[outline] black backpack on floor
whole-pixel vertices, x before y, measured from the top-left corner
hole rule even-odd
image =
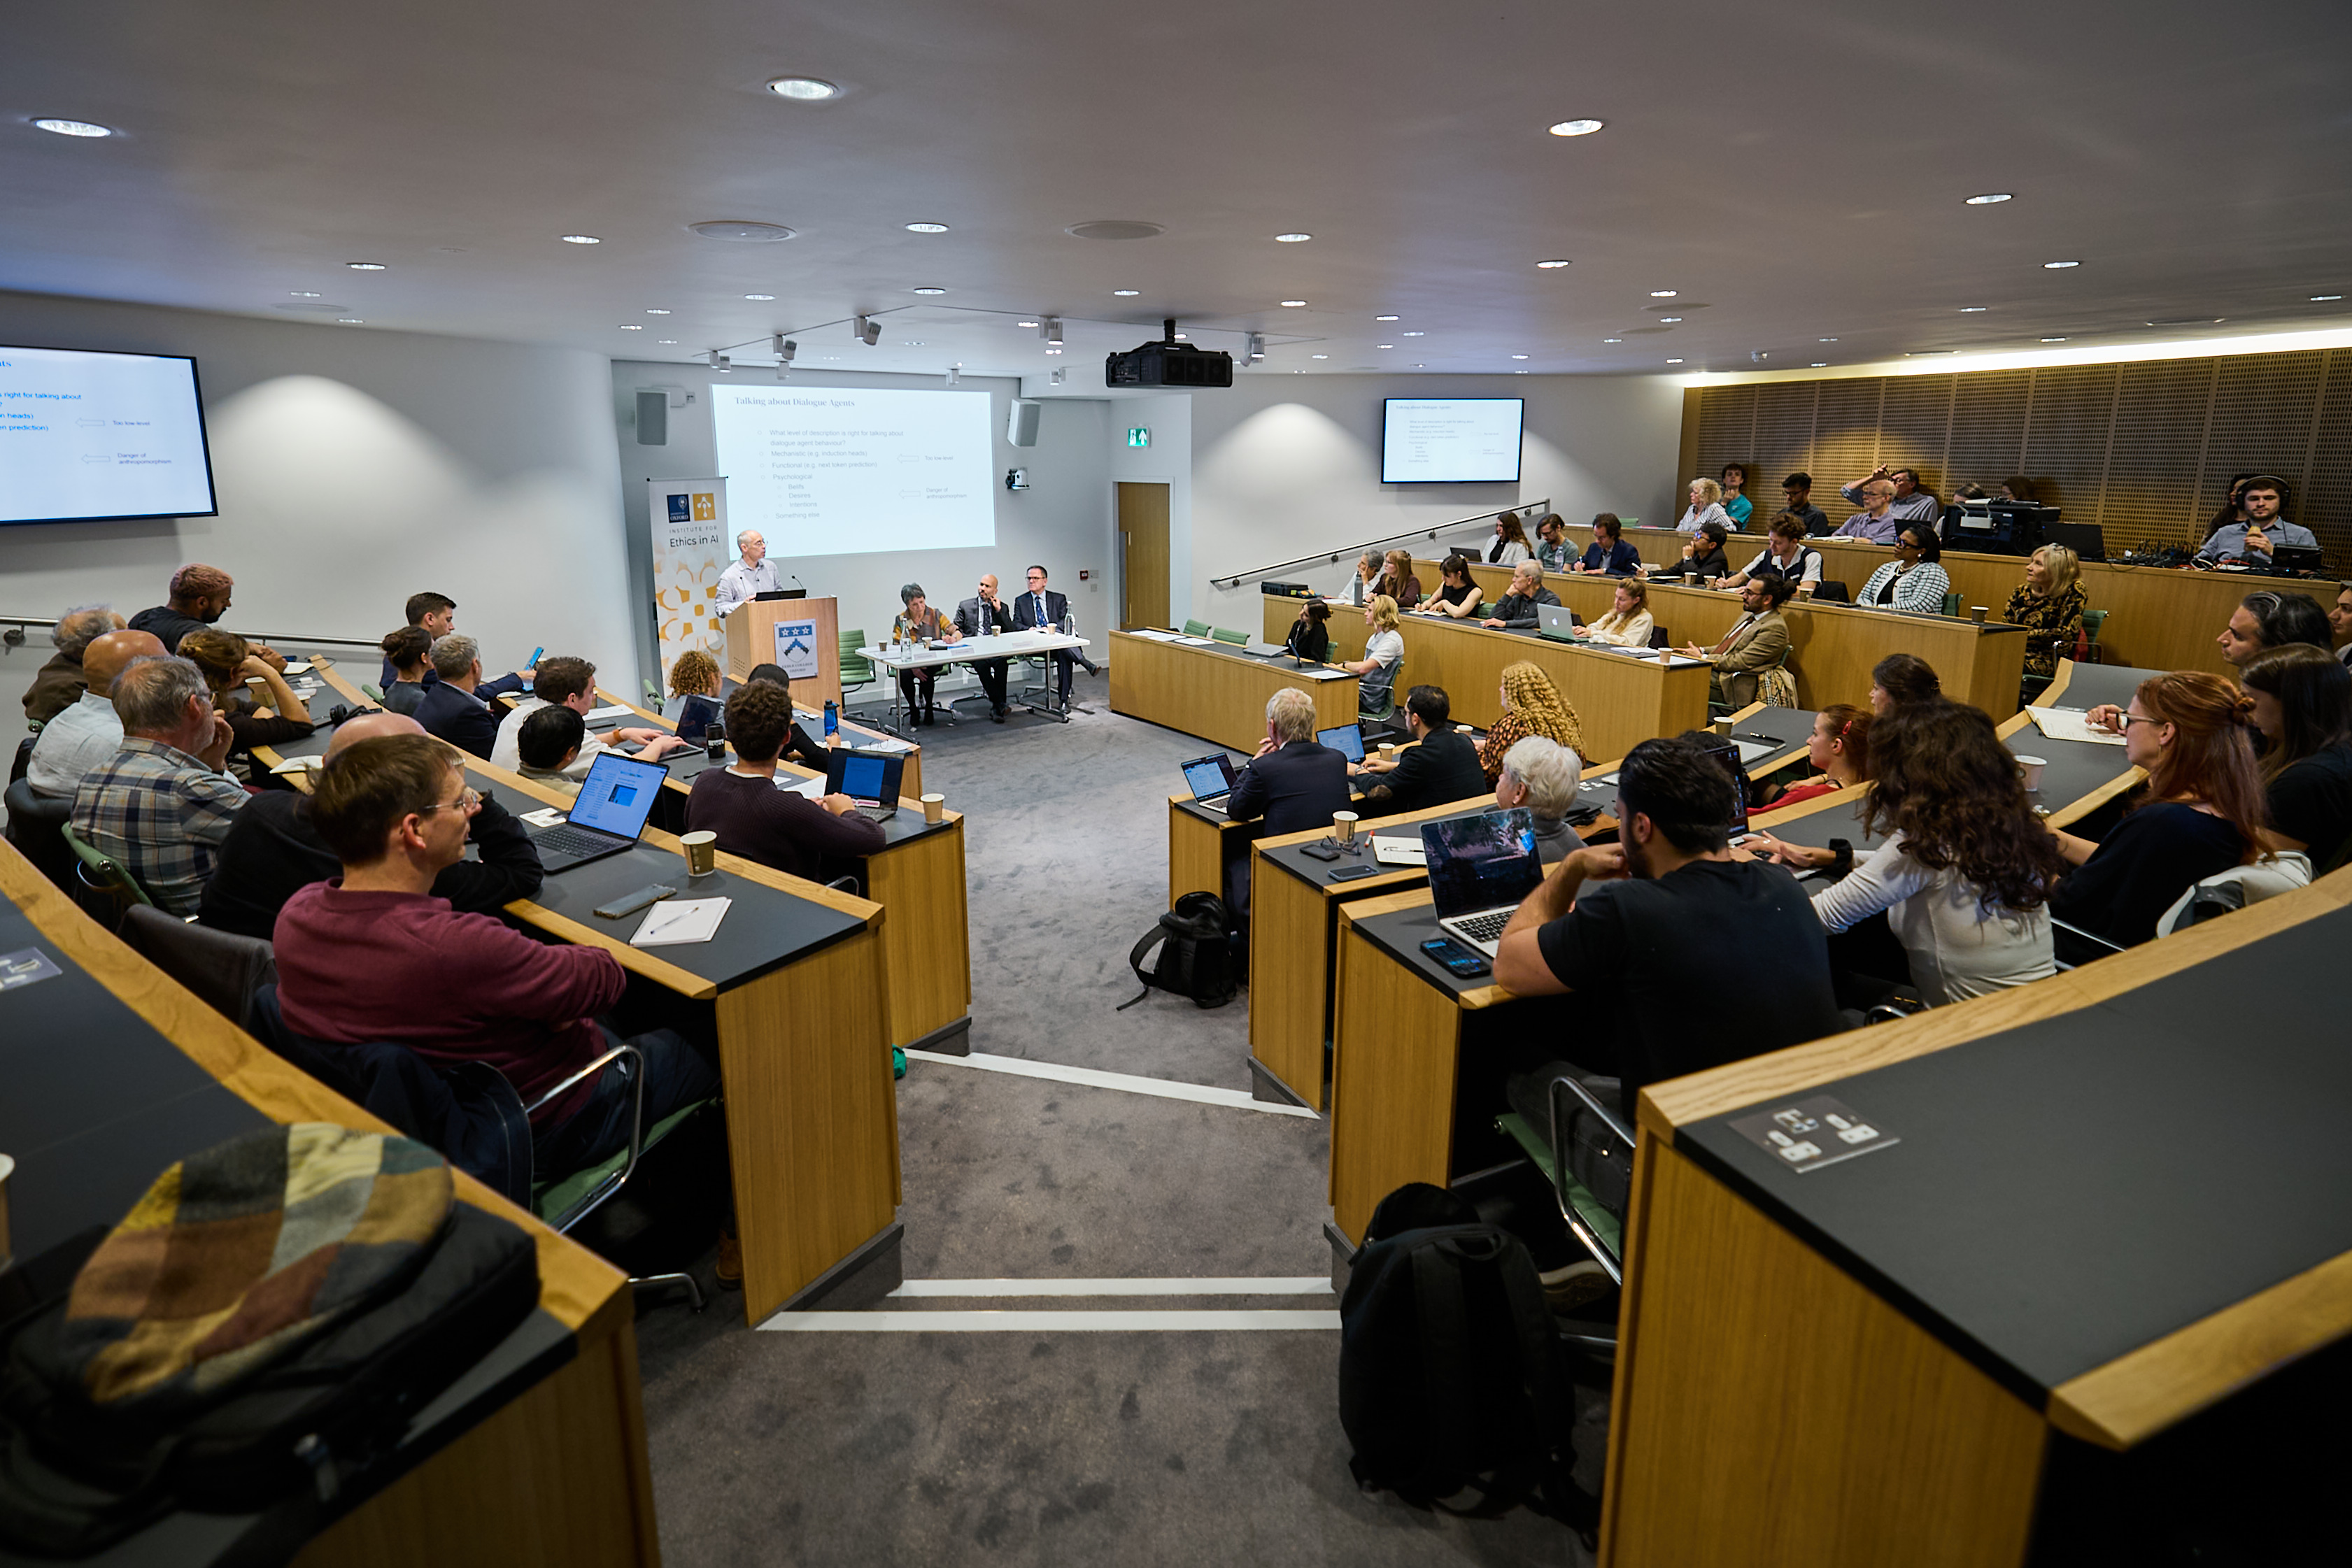
[[[1153,987],[1192,998],[1201,1009],[1212,1009],[1230,1003],[1236,993],[1229,936],[1230,920],[1223,902],[1213,893],[1194,892],[1184,894],[1132,948],[1128,961],[1145,990],[1117,1011],[1141,1002]],[[1142,960],[1156,945],[1161,948],[1152,968],[1146,970]]]
[[[1482,1223],[1465,1198],[1417,1182],[1390,1194],[1374,1211],[1341,1303],[1339,1414],[1352,1448],[1350,1468],[1362,1489],[1390,1490],[1424,1506],[1475,1488],[1490,1512],[1540,1494],[1550,1515],[1586,1531],[1597,1523],[1597,1505],[1570,1480],[1571,1385],[1537,1270],[1524,1245],[1507,1231]]]

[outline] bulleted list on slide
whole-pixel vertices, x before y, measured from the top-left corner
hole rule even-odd
[[[193,361],[182,358],[42,349],[0,348],[0,522],[204,514],[215,510]]]
[[[784,557],[991,546],[994,541],[993,455],[990,394],[983,392],[934,392],[717,384],[711,390],[717,461],[728,482],[729,510],[737,528],[760,529],[772,554]]]

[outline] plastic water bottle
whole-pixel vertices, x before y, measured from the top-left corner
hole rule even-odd
[[[824,733],[829,740],[838,733],[838,713],[836,704],[832,700],[827,700],[824,706]]]

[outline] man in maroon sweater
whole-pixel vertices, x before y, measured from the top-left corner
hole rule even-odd
[[[280,910],[274,931],[283,1019],[294,1033],[328,1045],[397,1040],[430,1061],[479,1060],[501,1071],[528,1103],[619,1042],[594,1018],[621,1000],[626,977],[615,959],[599,948],[537,943],[486,915],[460,914],[430,891],[438,873],[462,858],[469,822],[479,803],[446,744],[418,733],[361,740],[331,757],[312,795],[312,826],[341,860],[343,875],[298,891]],[[627,1147],[635,1093],[633,1064],[624,1057],[532,1114],[535,1165],[541,1175],[563,1174],[593,1165]],[[719,1089],[717,1070],[676,1032],[659,1029],[631,1040],[644,1054],[645,1127]]]
[[[829,795],[817,801],[775,788],[778,758],[794,720],[789,692],[771,682],[756,679],[734,690],[725,708],[726,733],[737,754],[737,762],[723,769],[707,769],[695,778],[688,806],[688,829],[716,832],[719,849],[796,876],[820,880],[824,861],[854,859],[879,852],[887,840],[881,825],[854,812],[854,802],[845,795]]]

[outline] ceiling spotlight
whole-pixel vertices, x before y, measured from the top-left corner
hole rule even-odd
[[[776,297],[771,294],[747,294],[742,297],[745,300],[757,301],[772,301]]]
[[[1050,347],[1044,350],[1047,356],[1057,356],[1064,352],[1063,348]]]
[[[1254,361],[1263,360],[1265,356],[1265,340],[1263,334],[1253,332],[1246,336],[1246,351],[1248,359]]]
[[[641,324],[621,324],[618,329],[622,330],[639,331],[645,329]]]
[[[300,298],[318,298],[322,297],[318,291],[289,291],[290,297]]]
[[[2056,343],[2070,340],[2065,337],[2043,337],[2040,340],[2045,343]]]
[[[1328,360],[1329,355],[1318,353],[1309,356],[1314,360],[1319,361]]]
[[[1051,384],[1056,386],[1065,385],[1067,372],[1066,368],[1058,368],[1051,372]]]
[[[652,316],[666,316],[671,314],[671,310],[665,308],[649,308],[644,313]]]
[[[2339,294],[2324,294],[2308,297],[2311,302],[2330,302],[2341,300],[2345,296]]]
[[[1125,298],[1138,297],[1140,291],[1133,289],[1116,289],[1112,291],[1114,296]]]
[[[1549,127],[1549,134],[1559,137],[1574,137],[1592,134],[1603,128],[1605,122],[1599,119],[1575,119],[1555,123]]]
[[[385,264],[368,262],[350,262],[345,264],[349,269],[363,271],[380,271],[388,269]]]
[[[1827,343],[1833,343],[1839,341],[1838,338],[1831,337],[1824,337],[1817,340],[1819,342]]]
[[[797,355],[797,342],[787,339],[782,332],[772,334],[772,350],[783,363],[790,363]]]
[[[1654,290],[1650,291],[1650,297],[1655,298],[1675,298],[1678,296],[1678,290],[1669,288]]]
[[[1663,316],[1658,319],[1662,324],[1674,324],[1683,321],[1684,318],[1677,316]]]
[[[559,236],[562,242],[577,246],[594,246],[602,243],[601,237],[581,234],[572,234]]]
[[[945,371],[944,385],[952,389],[960,384],[960,368],[950,367]]]
[[[31,122],[39,130],[65,136],[84,139],[110,137],[116,133],[110,128],[97,123],[60,118],[41,118]]]
[[[1516,361],[1527,361],[1530,356],[1524,354],[1514,354],[1509,357]]]
[[[1684,359],[1676,358],[1670,358],[1665,362],[1669,364],[1680,364],[1685,362]]]
[[[1378,315],[1373,319],[1378,322],[1393,322],[1402,319],[1397,315],[1390,314],[1388,315]]]
[[[1828,368],[1828,362],[1824,361],[1815,361],[1811,364],[1810,368]]]
[[[1297,232],[1281,234],[1274,236],[1277,243],[1302,243],[1309,240],[1313,237],[1310,234]]]
[[[1988,205],[2006,203],[2013,199],[2013,194],[2009,193],[1988,193],[1972,195],[1965,199],[1965,204],[1977,205]]]
[[[709,368],[716,371],[730,370],[731,363],[730,360],[716,348],[707,351],[706,359]]]
[[[1968,307],[1964,308],[1958,308],[1959,313],[1983,313],[1989,309],[1985,307]]]
[[[938,234],[949,232],[950,225],[934,222],[913,222],[903,225],[908,231],[919,234]]]
[[[1017,327],[1024,329],[1036,329],[1039,325],[1039,321],[1033,319],[1022,319],[1015,322]]]
[[[668,346],[676,346],[679,340],[656,340],[657,344]]]
[[[853,336],[869,347],[877,343],[880,330],[880,323],[861,312],[854,317]]]
[[[842,89],[835,83],[819,78],[801,77],[782,77],[766,82],[767,90],[780,97],[801,101],[821,101],[839,96]]]
[[[1536,265],[1538,269],[1559,269],[1572,265],[1569,259],[1560,258],[1539,260]]]
[[[2078,260],[2059,260],[2042,263],[2043,269],[2067,269],[2080,267],[2082,263]]]
[[[351,318],[338,318],[338,324],[363,324],[363,319]]]
[[[1287,308],[1303,308],[1307,306],[1307,302],[1302,299],[1286,299],[1278,302],[1281,307]]]
[[[1383,350],[1390,350],[1393,349],[1395,345],[1391,343],[1382,343],[1375,346],[1379,349]]]
[[[1622,342],[1622,338],[1605,338],[1602,341],[1607,344],[1619,344]]]
[[[919,296],[933,297],[944,295],[949,291],[944,287],[933,286],[913,287],[911,292]]]
[[[1044,324],[1041,329],[1043,338],[1049,346],[1058,349],[1065,343],[1065,336],[1062,319],[1056,317],[1048,316],[1044,319]]]

